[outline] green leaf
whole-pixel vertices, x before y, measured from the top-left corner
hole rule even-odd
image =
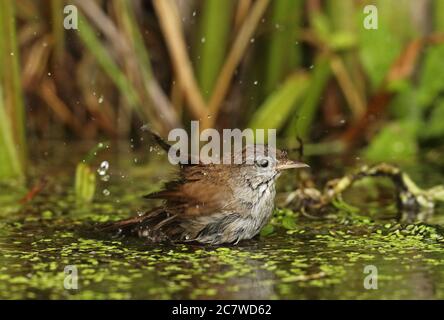
[[[229,38],[229,33],[231,26],[233,4],[232,0],[208,0],[203,3],[201,15],[199,37],[196,41],[197,45],[197,54],[199,58],[196,62],[197,66],[197,72],[198,80],[203,96],[208,99],[211,96],[215,82],[218,76],[225,57]]]
[[[286,133],[287,137],[292,138],[292,139],[298,135],[303,139],[307,139],[312,124],[316,114],[316,112],[322,98],[322,93],[331,75],[331,71],[329,62],[327,58],[321,55],[316,61],[313,69],[310,83],[297,114],[294,114],[287,128]]]
[[[357,43],[357,39],[355,35],[353,33],[349,32],[337,32],[333,34],[332,34],[330,38],[329,39],[329,47],[335,50],[345,50],[350,49],[356,45]]]
[[[79,163],[76,168],[75,183],[75,188],[76,200],[79,202],[91,202],[93,199],[96,187],[96,175],[87,164],[83,163]]]
[[[296,223],[295,218],[294,216],[285,216],[282,221],[282,226],[286,229],[291,230],[296,228],[297,227]]]
[[[96,59],[98,63],[114,83],[119,90],[125,97],[131,107],[132,107],[143,117],[140,98],[136,90],[110,54],[107,48],[101,43],[92,27],[86,19],[79,12],[79,27],[78,34],[86,47]]]
[[[298,101],[302,98],[309,83],[309,77],[303,73],[297,73],[290,76],[285,83],[266,99],[266,100],[255,112],[250,122],[249,127],[253,129],[275,129],[279,130],[295,108]]]
[[[405,120],[407,121],[401,121],[389,123],[374,137],[370,145],[364,150],[364,155],[367,160],[374,162],[388,161],[398,163],[410,163],[416,160],[418,149],[416,138],[417,124],[416,122]]]
[[[312,15],[311,20],[312,25],[317,37],[322,40],[328,42],[328,40],[331,34],[332,27],[330,22],[326,15],[321,13],[316,13]]]
[[[444,136],[444,98],[441,98],[436,105],[432,112],[428,121],[424,125],[420,132],[422,137],[427,138],[436,138]]]
[[[14,142],[13,135],[13,131],[10,123],[10,119],[7,114],[5,108],[3,97],[2,87],[0,84],[0,178],[8,178],[19,177],[23,174],[19,157],[17,149]]]
[[[418,124],[418,129],[422,119],[422,112],[421,108],[418,108],[418,93],[416,88],[412,84],[407,82],[403,88],[397,88],[400,90],[391,101],[389,106],[390,114],[396,119],[409,120]]]
[[[16,6],[15,2],[7,1],[0,1],[0,105],[0,178],[22,178],[24,175],[26,158],[27,154],[25,122],[25,112],[20,74],[20,55],[16,31]]]
[[[270,36],[267,45],[266,77],[265,82],[265,89],[267,94],[273,91],[288,73],[300,65],[301,57],[301,46],[297,44],[298,35],[302,22],[301,16],[303,9],[303,1],[299,0],[279,0],[272,2],[272,10],[271,17],[269,21],[270,28],[273,28],[273,32]]]
[[[414,25],[409,18],[410,2],[402,0],[400,3],[393,1],[378,0],[375,4],[378,9],[378,29],[367,30],[363,26],[363,22],[366,15],[361,11],[357,18],[357,22],[359,33],[359,53],[363,66],[371,81],[372,89],[378,88],[389,71],[391,66],[402,51],[408,40],[413,38],[416,32]]]
[[[444,92],[444,76],[440,76],[444,74],[444,45],[439,45],[439,46],[428,48],[426,52],[423,69],[421,73],[418,92],[418,97],[420,106],[424,108],[429,107],[440,93]]]
[[[265,225],[267,226],[264,226],[260,232],[260,236],[265,237],[270,235],[274,232],[274,228],[273,225],[269,224]]]

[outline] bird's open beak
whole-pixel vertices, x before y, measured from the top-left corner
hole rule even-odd
[[[279,162],[277,166],[276,167],[277,170],[282,170],[298,168],[309,168],[309,165],[305,164],[305,163],[289,160],[284,160],[286,161]]]

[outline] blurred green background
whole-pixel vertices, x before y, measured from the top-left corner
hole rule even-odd
[[[0,178],[23,177],[32,158],[32,146],[41,141],[95,141],[140,138],[140,128],[144,123],[165,136],[171,128],[189,126],[190,120],[201,120],[201,128],[277,128],[281,146],[293,148],[298,146],[298,136],[305,142],[307,154],[336,154],[364,159],[369,162],[387,161],[402,165],[424,159],[442,165],[444,125],[444,0],[343,0],[337,1],[305,0],[217,0],[195,1],[190,0],[114,1],[9,0],[0,2]],[[377,7],[377,29],[364,29],[365,6],[371,4]],[[76,5],[79,29],[64,29],[64,21],[73,11],[64,12],[65,5]]]

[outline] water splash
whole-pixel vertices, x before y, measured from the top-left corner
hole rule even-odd
[[[109,168],[109,162],[107,161],[102,161],[102,162],[97,170],[98,174],[101,176],[105,176]]]

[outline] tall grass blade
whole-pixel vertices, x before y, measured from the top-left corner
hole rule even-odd
[[[273,30],[268,47],[268,54],[266,68],[266,74],[265,89],[266,93],[272,92],[278,85],[283,78],[296,67],[300,64],[301,56],[301,51],[299,43],[297,41],[297,34],[301,24],[301,17],[303,6],[303,1],[299,0],[275,0],[273,3],[270,26]]]
[[[265,101],[256,111],[253,116],[248,126],[254,129],[281,129],[292,113],[294,111],[298,101],[302,98],[309,83],[309,77],[304,73],[296,73],[289,77],[284,83],[284,84],[268,97]]]
[[[232,0],[221,1],[219,0],[208,0],[202,3],[203,7],[201,15],[199,38],[197,39],[197,55],[200,59],[197,59],[197,72],[198,82],[202,91],[204,98],[208,99],[211,95],[215,82],[219,73],[226,54],[227,45],[229,37],[229,32],[231,28],[232,14],[234,4]]]
[[[0,153],[2,153],[0,168],[0,179],[6,177],[16,177],[23,176],[26,158],[26,145],[24,115],[24,105],[21,86],[19,62],[19,54],[16,35],[15,2],[11,1],[0,1],[0,90],[2,90],[0,98],[0,129],[3,137],[0,146]]]
[[[3,97],[3,93],[0,85],[0,180],[5,178],[9,178],[20,177],[23,173],[22,166],[21,168],[19,157],[17,150],[15,146],[12,129],[10,124],[8,115],[6,113]]]
[[[294,115],[289,125],[286,133],[288,138],[289,137],[295,138],[297,135],[304,140],[308,137],[311,125],[313,121],[324,89],[331,74],[331,71],[328,59],[325,57],[321,57],[315,64],[312,75],[312,79],[308,88],[303,102],[299,109],[297,114]]]
[[[143,117],[143,114],[140,109],[141,103],[140,99],[136,91],[126,76],[115,62],[107,50],[96,36],[95,32],[86,19],[79,12],[79,35],[84,44],[95,58],[104,71],[111,79],[125,98],[129,104],[139,115]]]

